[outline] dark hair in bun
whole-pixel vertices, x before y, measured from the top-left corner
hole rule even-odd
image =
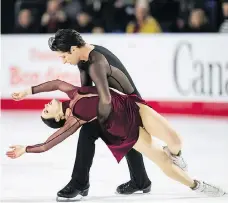
[[[41,116],[42,121],[49,127],[54,128],[54,129],[63,127],[66,121],[66,119],[62,119],[58,122],[53,118],[46,119]]]

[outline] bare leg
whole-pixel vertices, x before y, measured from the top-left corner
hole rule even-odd
[[[183,161],[178,161],[175,157],[171,156],[169,151],[169,153],[164,149],[156,144],[152,138],[152,136],[155,136],[166,143],[173,150],[173,154],[178,151],[181,147],[181,142],[179,137],[176,132],[172,129],[166,120],[152,109],[142,104],[138,104],[140,107],[140,115],[144,124],[144,128],[140,127],[139,138],[137,142],[134,147],[138,151],[145,155],[161,168],[162,171],[169,177],[191,188],[196,192],[203,193],[209,196],[222,196],[227,193],[220,188],[198,180],[193,180],[183,169],[187,167]]]
[[[172,154],[177,155],[180,151],[182,146],[182,142],[178,134],[173,129],[165,119],[165,118],[156,112],[151,108],[145,105],[137,103],[140,108],[140,115],[142,119],[143,125],[146,131],[152,136],[154,136],[166,143],[169,149]]]
[[[189,177],[187,173],[182,170],[182,169],[175,165],[165,152],[163,151],[162,147],[158,146],[152,139],[152,137],[144,129],[140,127],[139,134],[139,138],[137,142],[134,147],[136,150],[143,154],[160,167],[163,172],[169,177],[189,187],[194,187],[195,183],[193,179]]]
[[[143,154],[151,160],[157,165],[158,165],[165,174],[169,177],[189,187],[194,187],[195,183],[193,179],[189,177],[187,173],[182,170],[182,169],[175,165],[165,152],[163,151],[162,147],[158,146],[152,139],[151,135],[149,135],[147,131],[144,129],[140,127],[139,138],[137,142],[134,147],[136,150]]]

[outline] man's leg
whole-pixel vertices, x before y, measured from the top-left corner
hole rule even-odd
[[[84,125],[83,125],[80,131],[79,136],[76,154],[76,157],[74,167],[72,174],[72,178],[70,182],[60,191],[58,192],[58,196],[60,197],[69,198],[73,198],[80,194],[84,196],[88,195],[89,181],[89,173],[91,165],[92,165],[93,159],[95,152],[95,142],[98,138],[100,134],[100,129],[98,124],[96,120],[92,122]]]
[[[73,178],[75,184],[79,189],[81,188],[85,188],[89,183],[89,176],[90,168],[92,164],[95,152],[95,141],[99,138],[100,132],[99,125],[97,121],[96,120],[92,122],[87,124],[82,127],[80,132],[79,137],[77,149],[75,162],[74,167],[72,174],[72,180]]]
[[[120,194],[131,194],[138,191],[143,191],[143,193],[147,193],[150,192],[151,188],[151,182],[148,177],[146,172],[144,164],[142,155],[134,149],[131,149],[125,157],[126,157],[130,173],[130,177],[131,179],[130,181],[119,186],[118,185],[117,192]]]

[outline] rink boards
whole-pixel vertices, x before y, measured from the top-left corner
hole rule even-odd
[[[150,104],[154,109],[161,113],[180,114],[209,115],[228,116],[228,56],[227,52],[228,42],[228,35],[205,34],[197,35],[135,35],[123,34],[125,35],[111,34],[109,35],[83,35],[86,41],[93,44],[97,44],[105,46],[118,56],[126,67],[133,79],[140,93]],[[40,110],[46,102],[53,98],[66,99],[66,96],[62,92],[45,93],[38,95],[34,95],[26,100],[19,102],[12,101],[10,96],[12,92],[22,90],[45,81],[55,79],[61,79],[80,86],[80,79],[77,67],[61,64],[61,59],[49,50],[48,43],[49,35],[2,35],[2,72],[1,76],[2,98],[2,109],[7,110]]]

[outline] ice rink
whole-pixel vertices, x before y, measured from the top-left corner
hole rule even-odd
[[[24,145],[41,143],[54,131],[48,128],[41,122],[39,112],[2,112],[1,119],[0,161],[1,165],[1,202],[43,202],[55,202],[56,194],[70,179],[75,157],[75,153],[77,145],[77,134],[73,135],[63,142],[51,150],[42,154],[27,154],[13,161],[4,155],[10,145]],[[96,152],[90,174],[90,186],[89,196],[80,201],[93,202],[127,202],[141,203],[145,202],[156,203],[164,202],[175,203],[179,202],[188,203],[228,203],[228,197],[214,198],[209,198],[195,193],[189,189],[169,179],[151,162],[146,158],[144,158],[147,172],[152,182],[152,189],[150,194],[141,195],[137,194],[129,196],[116,195],[115,190],[118,185],[129,180],[129,174],[127,165],[125,159],[118,165],[108,149],[102,141],[98,140],[96,143]],[[196,178],[220,186],[228,192],[228,119],[186,117],[168,116],[167,118],[172,124],[175,129],[182,135],[184,142],[183,155],[189,166],[189,173]]]

